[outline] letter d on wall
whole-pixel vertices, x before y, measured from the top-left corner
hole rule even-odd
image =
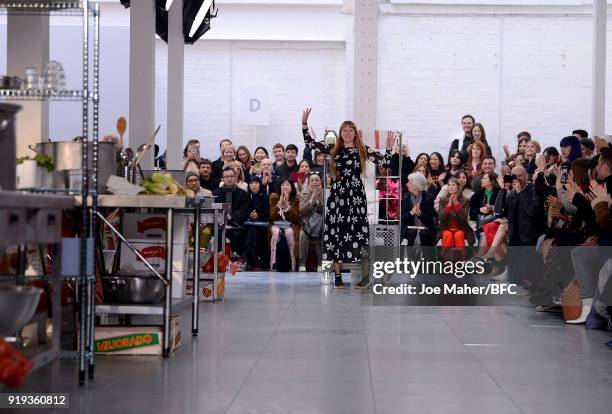
[[[241,87],[240,104],[240,123],[244,125],[261,126],[269,126],[269,87],[266,85],[244,85]]]

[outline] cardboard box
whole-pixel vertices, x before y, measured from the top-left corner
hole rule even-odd
[[[161,326],[132,326],[128,327],[120,326],[100,326],[95,328],[95,348],[97,354],[114,355],[162,355],[163,330]],[[171,337],[171,352],[180,346],[181,341],[180,328],[181,319],[180,316],[173,316],[171,320],[170,339]]]
[[[122,233],[126,239],[143,240],[154,240],[158,242],[165,242],[166,237],[167,219],[166,214],[154,214],[126,213],[123,217],[122,225],[123,229]],[[174,234],[173,241],[176,244],[187,244],[189,232],[189,216],[176,214],[174,217],[174,225],[173,230]]]
[[[166,267],[165,254],[166,256],[166,247],[164,242],[154,242],[150,240],[128,240],[151,265],[155,269],[160,272],[164,272]],[[138,271],[149,270],[141,259],[136,256],[136,254],[123,243],[121,245],[121,253],[120,268],[125,269]],[[187,244],[173,244],[173,258],[172,271],[184,272],[186,269],[186,261],[185,256],[187,252]]]
[[[200,292],[199,296],[201,301],[209,302],[217,300],[220,300],[224,298],[225,284],[225,276],[220,276],[216,279],[207,279],[201,278],[199,282],[199,288]],[[186,288],[187,296],[193,296],[193,279],[186,279]]]

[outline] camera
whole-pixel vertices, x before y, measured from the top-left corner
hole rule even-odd
[[[517,180],[517,176],[514,174],[510,175],[504,175],[503,179],[504,183],[509,183],[510,185],[513,181]]]

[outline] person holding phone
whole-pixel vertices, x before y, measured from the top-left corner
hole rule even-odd
[[[299,230],[299,201],[295,187],[289,178],[285,178],[280,180],[277,193],[270,195],[270,220],[273,223],[270,228],[271,232],[270,251],[271,249],[270,264],[270,270],[274,269],[277,262],[277,257],[276,252],[281,230],[284,231],[289,249],[291,264],[291,271],[296,271],[297,259],[296,261]]]
[[[352,121],[346,121],[341,124],[339,130],[339,136],[334,145],[328,145],[315,141],[309,133],[308,124],[311,108],[307,108],[302,115],[302,128],[305,144],[312,149],[317,149],[323,153],[331,155],[330,169],[333,177],[333,181],[327,203],[327,213],[325,219],[323,235],[323,259],[333,261],[335,276],[335,288],[344,288],[342,273],[342,262],[356,262],[360,260],[362,248],[368,245],[369,239],[369,225],[367,215],[367,202],[364,185],[361,176],[364,172],[368,160],[378,164],[386,164],[390,161],[391,153],[395,145],[395,136],[392,130],[387,133],[386,154],[380,154],[364,144],[356,126]],[[357,284],[356,288],[363,288],[368,283],[364,279]]]
[[[183,169],[186,173],[189,172],[194,172],[199,174],[199,168],[198,163],[200,160],[200,142],[196,139],[190,139],[187,143],[184,149],[183,154]]]

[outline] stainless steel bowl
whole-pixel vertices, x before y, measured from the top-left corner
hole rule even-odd
[[[39,288],[24,286],[4,285],[0,285],[0,337],[17,335],[21,329],[29,323],[37,307],[43,290]]]
[[[110,303],[143,304],[157,304],[163,299],[165,290],[163,281],[154,276],[149,276],[132,275],[128,276],[120,276],[106,277],[102,278],[105,297],[105,302]]]

